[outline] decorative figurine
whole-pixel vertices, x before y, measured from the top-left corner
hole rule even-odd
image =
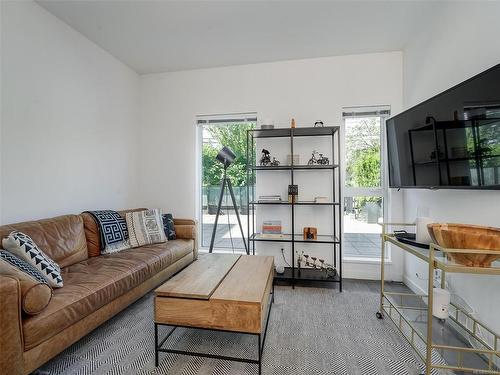
[[[269,166],[271,163],[270,153],[268,150],[264,149],[262,149],[262,155],[260,161],[260,165],[263,166]]]
[[[272,158],[272,162],[271,160],[270,153],[268,150],[264,149],[262,149],[262,155],[260,161],[260,165],[263,166],[279,166],[280,164],[280,162],[274,157]]]
[[[296,123],[294,118],[292,118],[291,121],[291,128],[296,128]]]
[[[318,259],[320,263],[320,269],[323,269],[324,268],[324,264],[325,260],[323,259]]]
[[[319,120],[314,123],[314,127],[324,127],[324,125],[322,121]]]
[[[305,267],[306,267],[319,270],[324,271],[327,278],[333,278],[337,275],[337,271],[333,265],[326,263],[324,259],[319,259],[315,257],[309,256],[310,255],[302,253],[305,260]],[[316,260],[318,260],[320,264],[316,264]],[[309,261],[309,257],[313,261],[311,262]]]
[[[319,153],[319,157],[317,161],[319,163],[317,164],[323,165],[327,165],[329,164],[329,160],[326,156],[325,158],[322,153]]]
[[[308,162],[308,165],[316,165],[314,164],[323,165],[329,165],[329,160],[326,156],[325,158],[322,153],[318,153],[316,150],[312,150],[312,155]],[[318,157],[315,156],[318,155]]]

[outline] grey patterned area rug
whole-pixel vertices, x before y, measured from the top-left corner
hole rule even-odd
[[[391,375],[420,374],[421,364],[410,347],[399,334],[389,319],[379,320],[375,318],[378,302],[378,283],[372,282],[346,280],[343,294],[334,289],[302,287],[277,286],[264,350],[262,371],[264,375],[285,375],[302,374],[325,375]],[[161,353],[159,368],[154,367],[153,293],[150,293],[69,348],[40,369],[42,373],[51,374],[79,375],[90,374],[174,374],[187,375],[196,374],[237,375],[258,374],[257,365],[218,360]],[[199,330],[177,329],[169,340],[170,346],[186,349],[224,355],[246,357],[257,356],[257,338],[253,336]],[[170,328],[161,327],[160,336],[166,334]]]

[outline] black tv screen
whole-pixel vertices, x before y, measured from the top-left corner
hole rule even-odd
[[[500,64],[387,120],[386,124],[389,176],[389,183],[391,188],[455,188],[500,189]]]

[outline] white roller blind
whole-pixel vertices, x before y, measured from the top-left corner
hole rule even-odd
[[[384,117],[390,116],[390,106],[386,105],[382,106],[371,106],[349,107],[343,107],[343,118],[367,117],[383,116]]]
[[[240,114],[234,114],[212,115],[201,115],[197,116],[197,124],[202,125],[204,124],[209,125],[225,124],[232,123],[253,122],[257,122],[257,113],[242,113]]]

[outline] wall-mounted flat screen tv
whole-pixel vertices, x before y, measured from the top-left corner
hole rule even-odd
[[[500,64],[387,120],[386,124],[389,174],[390,188],[419,188],[500,189]]]

